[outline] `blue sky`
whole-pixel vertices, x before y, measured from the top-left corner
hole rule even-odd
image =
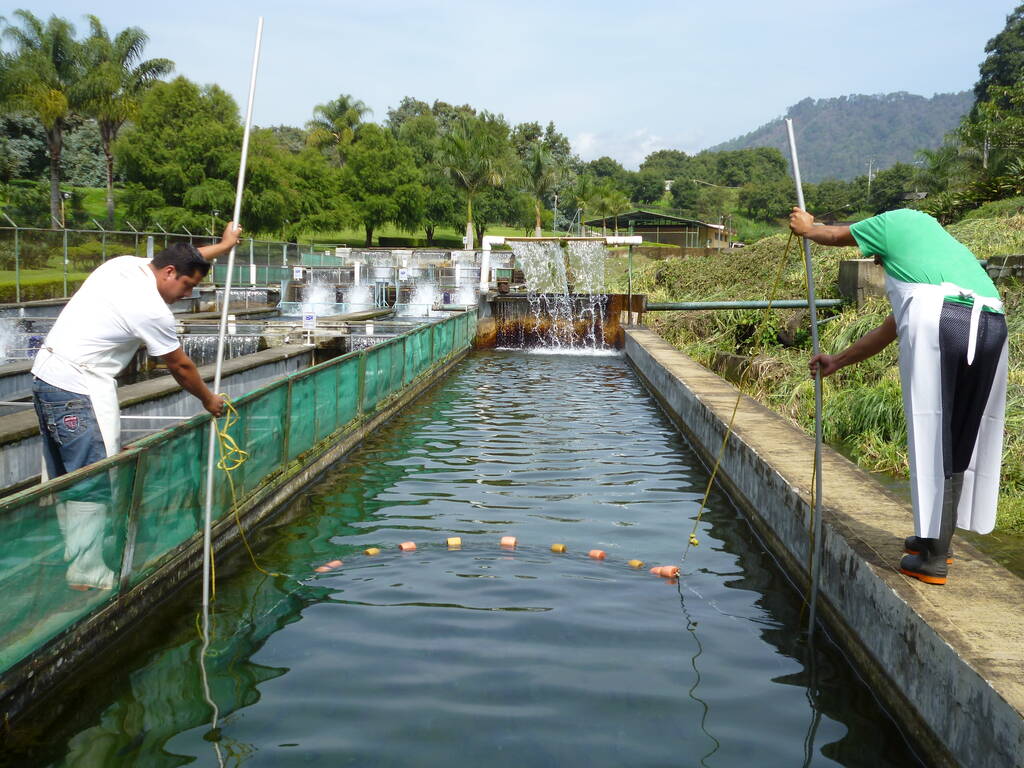
[[[146,55],[174,59],[179,73],[201,83],[216,82],[233,94],[244,111],[257,16],[265,16],[265,32],[255,108],[255,123],[303,125],[314,105],[348,92],[367,103],[378,121],[407,94],[431,103],[435,98],[501,113],[511,122],[554,121],[585,160],[608,154],[632,169],[652,150],[671,147],[691,153],[747,132],[776,117],[800,99],[904,91],[924,95],[970,89],[976,81],[986,42],[1000,31],[1016,3],[1011,0],[872,0],[806,3],[746,0],[633,2],[519,0],[501,3],[484,0],[375,0],[355,3],[314,0],[227,2],[108,0],[38,3],[13,1],[44,18],[56,12],[86,31],[85,13],[96,13],[111,32],[134,25],[151,35]]]

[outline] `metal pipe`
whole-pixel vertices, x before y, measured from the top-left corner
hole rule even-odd
[[[203,558],[203,583],[202,604],[204,611],[204,637],[208,637],[208,612],[210,596],[210,577],[211,533],[215,453],[217,445],[217,423],[213,418],[210,427],[206,481]],[[234,207],[233,220],[237,229],[240,214],[252,120],[253,106],[264,20],[261,15],[258,21],[251,73],[251,77],[239,170]],[[236,246],[229,251],[223,304],[221,312],[213,387],[215,394],[220,389],[230,298],[230,293]]]
[[[672,302],[650,303],[646,304],[646,311],[722,310],[763,309],[791,309],[808,308],[807,300],[775,300],[770,302],[765,300],[712,301],[704,302]],[[846,299],[817,299],[814,306],[827,308],[844,306],[848,303]]]
[[[819,365],[814,378],[815,412],[815,444],[814,465],[815,481],[813,549],[811,562],[808,634],[813,637],[816,619],[816,607],[820,578],[821,535],[822,527],[822,495],[823,491],[822,462],[823,429],[822,420],[822,381]],[[812,346],[812,355],[817,355],[820,349],[819,342],[814,279],[810,245],[810,241],[804,236],[803,243],[810,315]],[[805,209],[805,205],[792,119],[785,119],[799,209]]]
[[[4,212],[0,211],[0,215],[3,215],[6,220],[14,227],[14,253],[15,275],[16,300],[17,304],[21,302],[20,268],[19,231],[18,225]]]

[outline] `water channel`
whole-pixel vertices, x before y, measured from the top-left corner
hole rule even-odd
[[[839,653],[822,637],[810,652],[800,627],[802,600],[726,497],[713,492],[678,584],[626,565],[634,557],[651,564],[678,563],[704,492],[706,472],[622,358],[614,354],[577,356],[491,351],[472,353],[443,384],[430,390],[298,498],[252,541],[261,567],[288,575],[262,575],[243,550],[218,560],[214,639],[205,664],[221,718],[216,732],[201,684],[196,616],[198,588],[186,590],[116,645],[32,726],[18,733],[7,759],[20,766],[368,766],[780,766],[918,766],[899,730]],[[313,568],[337,557],[345,564],[334,572],[315,574]],[[500,536],[517,536],[516,549],[499,548]],[[595,547],[608,553],[603,562],[586,556]],[[448,550],[449,536],[461,536],[462,549]],[[418,550],[399,553],[397,544],[412,540]],[[566,544],[565,555],[550,551],[554,542]]]

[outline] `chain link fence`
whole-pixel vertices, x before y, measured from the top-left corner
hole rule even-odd
[[[219,235],[158,231],[88,229],[47,229],[19,226],[6,216],[7,226],[0,226],[0,303],[67,298],[94,268],[108,259],[123,255],[150,256],[175,242],[184,241],[199,247],[219,242]],[[244,238],[236,250],[233,285],[262,285],[275,284],[291,276],[292,267],[334,258],[308,251],[303,253],[297,243]],[[210,279],[217,284],[223,284],[228,269],[220,263],[211,272]]]

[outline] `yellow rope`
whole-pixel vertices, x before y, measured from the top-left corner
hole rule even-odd
[[[733,431],[733,425],[743,393],[737,385],[737,395],[733,410],[716,459],[711,472],[702,501],[681,560],[684,562],[691,547],[699,546],[699,541],[696,534],[704,512],[729,438]],[[760,322],[755,331],[753,338],[758,339],[769,318],[769,314],[788,261],[791,246],[795,237],[790,233],[779,267],[769,293],[769,297]],[[750,366],[741,373],[738,385],[742,385],[745,376]]]
[[[238,412],[227,395],[222,393],[221,396],[224,402],[223,421],[217,425],[216,431],[219,451],[219,459],[216,466],[223,471],[228,482],[231,498],[231,508],[243,543],[255,568],[266,576],[278,576],[278,573],[269,572],[260,566],[250,545],[240,518],[237,494],[232,473],[243,465],[250,457],[249,453],[240,447],[229,431],[239,420]],[[215,599],[216,589],[216,581],[212,541],[210,558],[211,564],[211,594]]]

